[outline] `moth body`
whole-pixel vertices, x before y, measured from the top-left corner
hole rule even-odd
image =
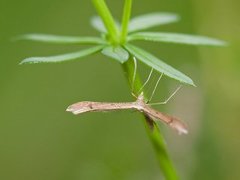
[[[77,103],[72,105],[67,108],[67,111],[71,112],[76,115],[88,112],[101,112],[117,110],[134,109],[139,111],[143,113],[149,117],[153,121],[161,121],[165,123],[175,130],[180,134],[187,134],[188,132],[186,125],[178,119],[174,117],[164,114],[154,109],[147,104],[145,103],[143,93],[141,93],[138,97],[136,101],[132,102],[122,102],[118,103],[98,102],[85,101]]]

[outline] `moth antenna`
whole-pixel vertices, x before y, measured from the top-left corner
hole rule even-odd
[[[153,98],[157,88],[161,79],[162,79],[163,75],[163,74],[162,72],[158,79],[153,91],[150,97],[150,98],[147,103],[151,102],[152,98]]]
[[[148,105],[158,105],[167,104],[176,94],[182,87],[182,85],[179,85],[177,89],[168,97],[165,101],[157,103],[152,103]]]
[[[138,92],[138,95],[141,91],[142,93],[143,88],[146,86],[150,79],[152,75],[154,69],[152,67],[151,70],[146,81],[145,81],[143,85]]]

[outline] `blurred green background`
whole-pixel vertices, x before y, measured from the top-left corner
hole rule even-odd
[[[163,179],[158,167],[153,149],[146,135],[143,124],[138,113],[129,111],[85,114],[80,116],[75,116],[64,111],[70,103],[84,100],[105,101],[129,101],[133,100],[120,65],[116,62],[106,58],[100,54],[76,61],[58,64],[17,65],[24,57],[51,55],[74,51],[85,47],[71,46],[49,45],[30,42],[10,42],[11,38],[17,35],[34,32],[39,33],[66,35],[99,35],[89,24],[89,18],[96,14],[90,0],[70,0],[66,1],[0,0],[0,153],[0,180],[99,180],[118,179],[130,180]],[[166,127],[162,127],[169,151],[181,178],[185,180],[211,180],[215,179],[222,180],[240,179],[240,94],[240,60],[240,36],[240,24],[238,20],[240,4],[239,0],[203,0],[199,1],[187,0],[182,1],[176,0],[136,0],[133,7],[133,16],[144,13],[160,11],[177,13],[182,17],[179,23],[159,27],[152,30],[200,34],[223,39],[231,44],[227,47],[222,48],[196,47],[176,45],[147,43],[137,43],[170,64],[192,77],[198,88],[184,87],[168,105],[157,108],[179,117],[189,124],[190,132],[189,136],[179,136],[174,132]],[[165,78],[159,87],[155,101],[161,101],[174,90],[178,82]],[[123,0],[113,1],[107,1],[116,17],[121,18]],[[150,68],[140,64],[140,70],[144,80]]]

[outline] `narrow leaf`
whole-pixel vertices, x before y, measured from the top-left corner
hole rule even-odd
[[[180,44],[197,45],[219,46],[222,46],[227,44],[223,41],[212,38],[201,36],[192,35],[184,34],[173,33],[155,32],[138,32],[128,36],[128,41],[139,40],[153,41],[157,42],[176,43]]]
[[[95,53],[101,50],[104,46],[98,46],[94,47],[87,49],[76,52],[65,54],[53,56],[45,57],[32,57],[24,59],[20,64],[31,63],[29,64],[38,63],[54,63],[66,61],[73,60],[87,56]]]
[[[93,17],[92,17],[90,22],[91,22],[92,27],[96,29],[98,31],[104,33],[108,32],[107,31],[104,25],[104,24],[99,16],[95,16]]]
[[[110,47],[105,47],[102,51],[103,54],[116,60],[120,62],[121,63],[122,63],[126,62],[129,58],[129,54],[126,50],[119,46],[117,47],[108,46]]]
[[[92,27],[98,31],[103,33],[107,33],[107,29],[106,29],[104,24],[102,20],[99,16],[95,16],[93,17],[92,17],[90,22],[91,22]],[[115,20],[115,23],[118,29],[120,29],[120,24],[119,22]]]
[[[170,66],[151,54],[135,46],[128,44],[124,46],[131,54],[144,63],[149,66],[153,68],[159,72],[164,74],[170,77],[183,83],[189,84],[190,85],[195,86],[193,81],[187,76],[179,71]]]
[[[175,22],[179,20],[180,19],[178,15],[171,13],[149,13],[151,14],[147,14],[136,17],[131,20],[129,26],[129,32],[132,32],[141,30],[146,29],[157,26],[166,24]]]
[[[52,35],[46,34],[27,34],[25,35],[19,36],[15,39],[18,40],[26,40],[42,42],[46,43],[63,44],[103,44],[106,42],[100,38],[96,37],[83,37],[65,36]]]

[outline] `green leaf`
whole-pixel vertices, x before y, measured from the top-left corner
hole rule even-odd
[[[53,56],[45,57],[32,57],[24,59],[20,64],[24,64],[29,63],[31,64],[36,63],[56,63],[66,61],[73,60],[87,56],[95,53],[101,50],[105,46],[97,46],[95,47],[94,47],[87,49],[76,52],[65,54]]]
[[[46,34],[28,34],[20,36],[19,36],[15,39],[18,40],[26,40],[42,42],[46,43],[63,44],[102,44],[106,43],[103,39],[96,37],[83,37],[65,36],[52,35]]]
[[[165,24],[172,23],[178,21],[180,19],[178,15],[171,13],[149,13],[151,14],[147,14],[136,17],[131,20],[129,26],[129,32],[132,32],[141,30],[146,29],[157,26]]]
[[[102,51],[103,54],[116,60],[120,62],[121,63],[122,63],[126,62],[129,58],[129,53],[124,49],[120,46],[116,47],[108,46],[109,47],[105,47]]]
[[[107,31],[104,25],[104,24],[99,16],[95,16],[93,17],[92,17],[90,22],[91,22],[92,27],[94,28],[98,31],[103,33],[107,33]]]
[[[93,17],[92,17],[90,22],[91,22],[92,27],[98,31],[103,33],[107,33],[107,30],[102,20],[99,16],[95,16]],[[119,30],[120,28],[120,24],[119,22],[115,20],[115,25],[116,25]]]
[[[190,85],[195,86],[193,81],[187,76],[179,71],[170,66],[151,54],[135,46],[128,44],[124,46],[131,54],[144,63],[149,66],[153,68],[159,72],[164,74],[170,77],[183,83],[189,84]]]
[[[223,41],[212,38],[201,36],[192,35],[184,34],[173,33],[155,32],[138,32],[128,36],[128,41],[139,40],[153,41],[157,42],[176,43],[180,44],[197,45],[219,46],[222,46],[227,44]]]

